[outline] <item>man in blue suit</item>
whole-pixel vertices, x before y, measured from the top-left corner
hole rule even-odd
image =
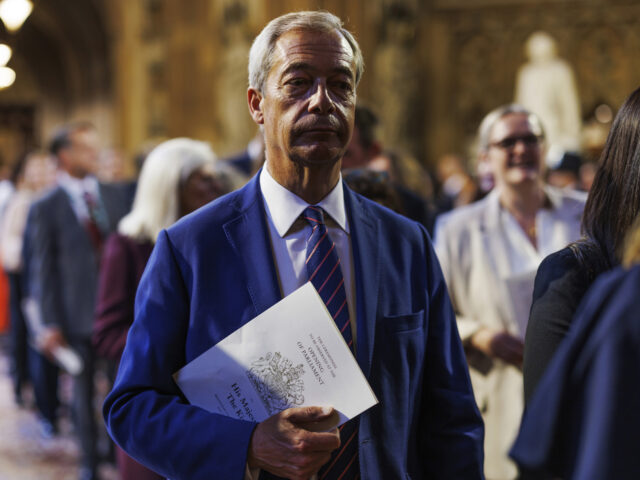
[[[483,425],[472,394],[465,359],[443,277],[426,231],[419,225],[355,194],[341,183],[341,161],[352,134],[357,84],[364,68],[359,46],[337,17],[325,12],[300,12],[285,15],[270,22],[255,40],[250,53],[248,101],[251,116],[265,131],[266,166],[242,189],[213,202],[160,234],[136,296],[136,320],[131,328],[115,385],[104,405],[105,420],[114,439],[136,459],[173,480],[267,478],[386,479],[415,478],[482,479]],[[188,404],[171,377],[174,372],[306,282],[306,244],[314,230],[300,215],[310,207],[324,213],[326,228],[338,257],[348,312],[349,333],[353,335],[356,359],[380,402],[359,417],[351,438],[341,438],[338,431],[313,432],[312,424],[329,420],[334,414],[331,408],[309,407],[287,409],[259,424],[225,417]],[[336,471],[348,449],[355,455]]]

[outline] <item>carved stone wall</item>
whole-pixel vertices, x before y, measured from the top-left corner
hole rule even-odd
[[[449,83],[446,91],[447,103],[435,101],[436,108],[426,106],[430,114],[426,129],[433,133],[428,136],[427,152],[430,162],[448,150],[464,152],[484,114],[494,107],[513,100],[517,67],[524,62],[523,46],[527,37],[536,30],[545,30],[557,40],[560,56],[567,60],[575,71],[582,111],[587,116],[601,103],[606,103],[616,110],[628,94],[640,84],[640,62],[635,60],[640,49],[640,3],[628,1],[529,2],[522,0],[506,6],[497,1],[480,2],[456,0],[457,8],[452,8],[450,2],[436,1],[431,14],[431,24],[440,30],[439,42],[448,52],[446,57],[433,62],[431,71],[437,84]],[[431,91],[430,99],[441,96],[443,91]],[[432,134],[437,131],[447,132],[440,138]],[[444,120],[445,124],[431,129],[431,126]]]
[[[357,96],[378,110],[382,121],[381,136],[387,147],[400,146],[428,165],[448,151],[466,153],[482,116],[492,108],[513,99],[517,68],[525,61],[523,48],[526,38],[536,30],[546,30],[558,41],[559,55],[570,63],[576,75],[582,111],[586,116],[600,103],[608,103],[615,111],[628,93],[640,83],[640,62],[636,60],[640,45],[640,2],[629,0],[402,0],[188,0],[113,0],[111,9],[121,21],[110,37],[115,56],[116,118],[120,140],[126,150],[133,153],[147,138],[184,135],[211,141],[217,153],[226,154],[242,149],[255,131],[246,110],[246,54],[250,40],[272,18],[289,11],[307,9],[326,9],[340,16],[357,37],[363,49],[366,68]]]

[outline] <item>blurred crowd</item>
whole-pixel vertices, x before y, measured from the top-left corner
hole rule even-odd
[[[636,89],[620,109],[600,157],[584,159],[577,152],[567,151],[549,168],[545,155],[545,127],[537,116],[519,104],[506,105],[488,113],[478,130],[477,151],[470,159],[458,151],[442,156],[429,171],[414,157],[380,141],[384,122],[369,105],[356,106],[354,135],[342,163],[342,178],[352,190],[422,224],[432,237],[454,307],[477,402],[485,422],[485,474],[488,479],[550,478],[586,466],[566,463],[588,461],[577,454],[560,455],[559,451],[575,452],[578,434],[557,435],[574,427],[561,411],[593,409],[583,398],[558,388],[570,375],[587,334],[569,327],[595,328],[598,318],[620,317],[598,292],[637,287],[638,235],[633,223],[640,208],[640,92]],[[114,447],[102,452],[96,443],[103,427],[95,400],[95,375],[98,370],[113,380],[133,320],[136,290],[159,233],[191,212],[246,183],[264,164],[264,147],[260,130],[244,151],[230,158],[218,158],[209,143],[187,138],[175,138],[159,143],[130,163],[119,151],[100,149],[100,134],[90,122],[77,122],[61,126],[50,139],[47,150],[31,150],[11,164],[11,173],[0,182],[0,256],[6,277],[3,288],[8,291],[11,368],[15,405],[34,409],[44,437],[57,436],[61,412],[70,411],[80,448],[80,479],[98,479],[98,465],[104,461],[116,463],[123,479],[161,478]],[[61,408],[58,387],[60,374],[72,377],[73,399],[67,410]],[[527,428],[547,408],[556,408],[542,440]],[[531,407],[513,452],[520,468],[507,455],[520,429],[525,400]],[[525,446],[546,441],[536,456]],[[612,436],[592,440],[594,452]],[[32,391],[35,405],[25,405],[26,391]],[[535,395],[540,385],[555,396]],[[598,280],[611,269],[616,271],[612,279]],[[587,382],[590,372],[580,371],[580,382]],[[625,436],[623,425],[608,431]],[[136,175],[127,175],[135,162]],[[624,257],[628,270],[619,270]],[[619,466],[629,460],[617,457]]]

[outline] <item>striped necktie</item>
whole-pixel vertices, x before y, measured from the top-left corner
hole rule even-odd
[[[96,251],[100,256],[105,238],[108,231],[108,220],[97,198],[90,191],[84,191],[82,196],[87,208],[88,213],[88,217],[85,223],[87,229],[91,240]]]
[[[352,352],[355,351],[349,316],[345,286],[338,255],[335,246],[328,233],[324,220],[323,210],[316,206],[309,206],[303,211],[303,216],[312,228],[312,232],[307,241],[307,247],[306,266],[309,279],[318,292]],[[318,480],[351,480],[359,478],[358,445],[358,422],[356,418],[340,426],[341,447],[333,453],[330,461],[319,471]]]

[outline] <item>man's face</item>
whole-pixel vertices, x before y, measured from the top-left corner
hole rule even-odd
[[[483,154],[484,158],[489,164],[497,185],[516,187],[527,183],[541,181],[543,163],[541,132],[531,124],[528,114],[514,113],[503,117],[496,122],[490,133],[488,150]]]
[[[71,175],[80,178],[82,178],[89,174],[93,174],[97,168],[98,162],[99,142],[97,132],[92,129],[83,129],[71,133],[70,138],[70,145],[62,150],[59,155],[66,171]]]
[[[250,88],[249,93],[250,110],[255,121],[264,125],[265,143],[268,161],[276,168],[283,162],[294,162],[304,166],[333,165],[341,159],[347,147],[352,133],[356,98],[355,87],[355,69],[352,51],[347,41],[337,32],[326,33],[302,30],[293,30],[280,37],[275,46],[273,66],[266,79],[263,95]]]

